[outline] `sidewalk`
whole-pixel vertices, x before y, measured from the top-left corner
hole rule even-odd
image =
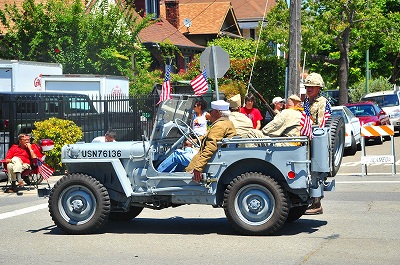
[[[56,175],[58,176],[53,176],[48,179],[48,182],[44,180],[41,184],[38,185],[38,188],[46,188],[49,184],[52,188],[54,185],[63,175]],[[25,189],[21,190],[22,194],[22,195],[26,196],[27,195],[33,195],[37,196],[37,190],[35,186],[33,186],[25,185]],[[3,190],[7,185],[9,186],[10,184],[5,181],[1,181],[3,182],[0,182],[0,194],[12,195],[16,196],[20,195],[16,193],[4,193]]]

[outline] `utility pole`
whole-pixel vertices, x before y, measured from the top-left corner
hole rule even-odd
[[[301,42],[301,0],[290,0],[290,29],[289,27],[290,34],[289,38],[288,73],[287,77],[288,81],[288,86],[286,89],[286,98],[292,94],[300,95],[300,64]]]

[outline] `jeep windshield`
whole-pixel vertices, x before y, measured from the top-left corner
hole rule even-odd
[[[155,125],[153,129],[152,138],[153,141],[157,141],[162,139],[173,138],[176,140],[178,136],[176,133],[180,131],[172,129],[177,127],[174,122],[177,118],[183,121],[190,126],[190,120],[192,116],[193,110],[193,105],[196,98],[195,96],[179,95],[173,95],[173,98],[166,100],[162,102],[156,116]],[[180,132],[179,135],[180,138]]]

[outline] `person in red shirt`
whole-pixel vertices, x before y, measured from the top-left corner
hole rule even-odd
[[[10,193],[17,192],[18,187],[21,187],[23,186],[23,182],[21,174],[24,170],[31,168],[31,160],[42,156],[38,148],[34,148],[36,147],[30,143],[30,136],[26,134],[21,134],[18,136],[19,144],[17,145],[13,145],[8,151],[6,155],[5,161],[7,164],[7,170],[9,179],[11,182],[11,187],[4,192]],[[18,182],[18,186],[17,185],[17,180]]]
[[[244,114],[253,121],[253,128],[259,130],[261,127],[261,121],[263,118],[260,112],[257,108],[254,107],[255,98],[253,94],[251,93],[249,93],[245,98],[245,106],[240,109],[240,112]]]

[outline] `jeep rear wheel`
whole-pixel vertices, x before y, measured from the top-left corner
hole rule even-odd
[[[329,176],[334,177],[339,170],[340,166],[343,156],[344,152],[345,134],[345,126],[343,117],[339,116],[330,116],[326,123],[325,127],[330,127],[331,135],[331,144],[330,148],[331,158],[331,171]]]
[[[70,234],[82,234],[91,233],[103,226],[108,219],[110,208],[110,199],[106,188],[98,181],[91,176],[80,174],[72,174],[63,177],[56,183],[50,193],[49,200],[49,211],[51,216],[57,227]]]
[[[252,173],[244,173],[232,180],[225,191],[224,198],[224,209],[227,218],[234,227],[241,233],[245,235],[268,235],[272,234],[282,227],[288,215],[288,199],[284,192],[278,183],[273,179],[260,173]]]

